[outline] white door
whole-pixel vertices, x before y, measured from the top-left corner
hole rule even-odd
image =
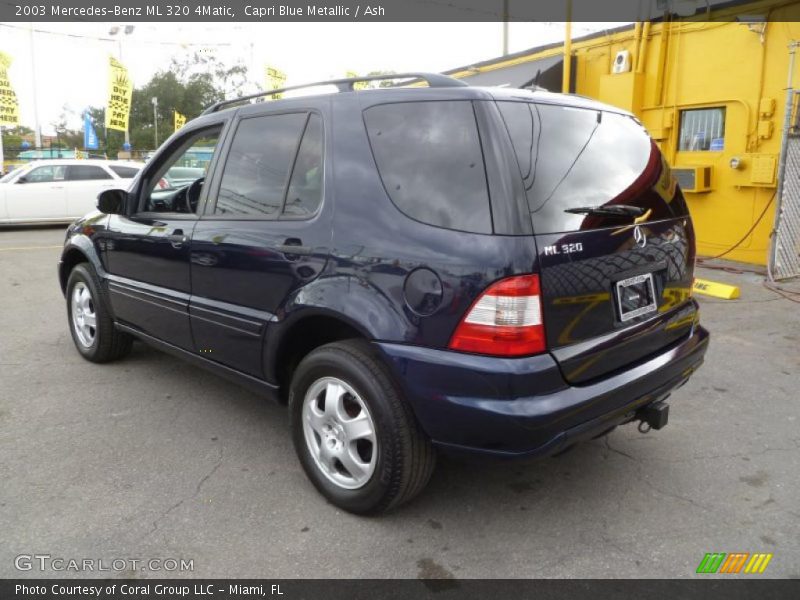
[[[104,190],[120,186],[116,185],[112,175],[99,165],[69,165],[66,172],[67,210],[67,217],[80,217],[96,209],[98,194]]]
[[[21,177],[13,184],[9,184],[5,189],[7,215],[10,220],[32,220],[62,218],[66,217],[65,165],[43,165],[33,168]]]

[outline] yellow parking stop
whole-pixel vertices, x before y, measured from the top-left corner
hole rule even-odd
[[[739,298],[740,294],[740,290],[738,286],[721,283],[703,279],[695,278],[693,285],[693,291],[700,294],[728,300]]]

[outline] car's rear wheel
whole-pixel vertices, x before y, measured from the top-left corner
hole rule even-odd
[[[294,445],[305,471],[318,490],[333,504],[350,512],[368,514],[385,511],[411,499],[423,489],[429,479],[435,464],[434,451],[386,367],[368,343],[358,339],[324,345],[310,353],[298,366],[292,379],[289,404]]]
[[[72,337],[77,349],[86,360],[100,363],[118,359],[129,353],[132,345],[132,337],[116,329],[107,306],[106,299],[101,293],[100,284],[92,267],[87,263],[80,263],[73,268],[68,279],[66,291],[68,320]]]

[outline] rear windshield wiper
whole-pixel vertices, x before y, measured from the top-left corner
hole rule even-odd
[[[602,205],[598,206],[577,207],[565,209],[564,212],[574,214],[582,214],[604,216],[624,216],[637,217],[642,215],[648,210],[642,207],[627,205]]]

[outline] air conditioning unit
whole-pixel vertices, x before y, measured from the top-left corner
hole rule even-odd
[[[673,173],[679,185],[684,192],[690,192],[694,193],[711,191],[712,187],[712,166],[691,166],[689,167],[679,167],[673,169]]]
[[[631,56],[629,50],[622,50],[617,52],[614,61],[612,69],[613,73],[616,74],[628,72],[631,70]]]

